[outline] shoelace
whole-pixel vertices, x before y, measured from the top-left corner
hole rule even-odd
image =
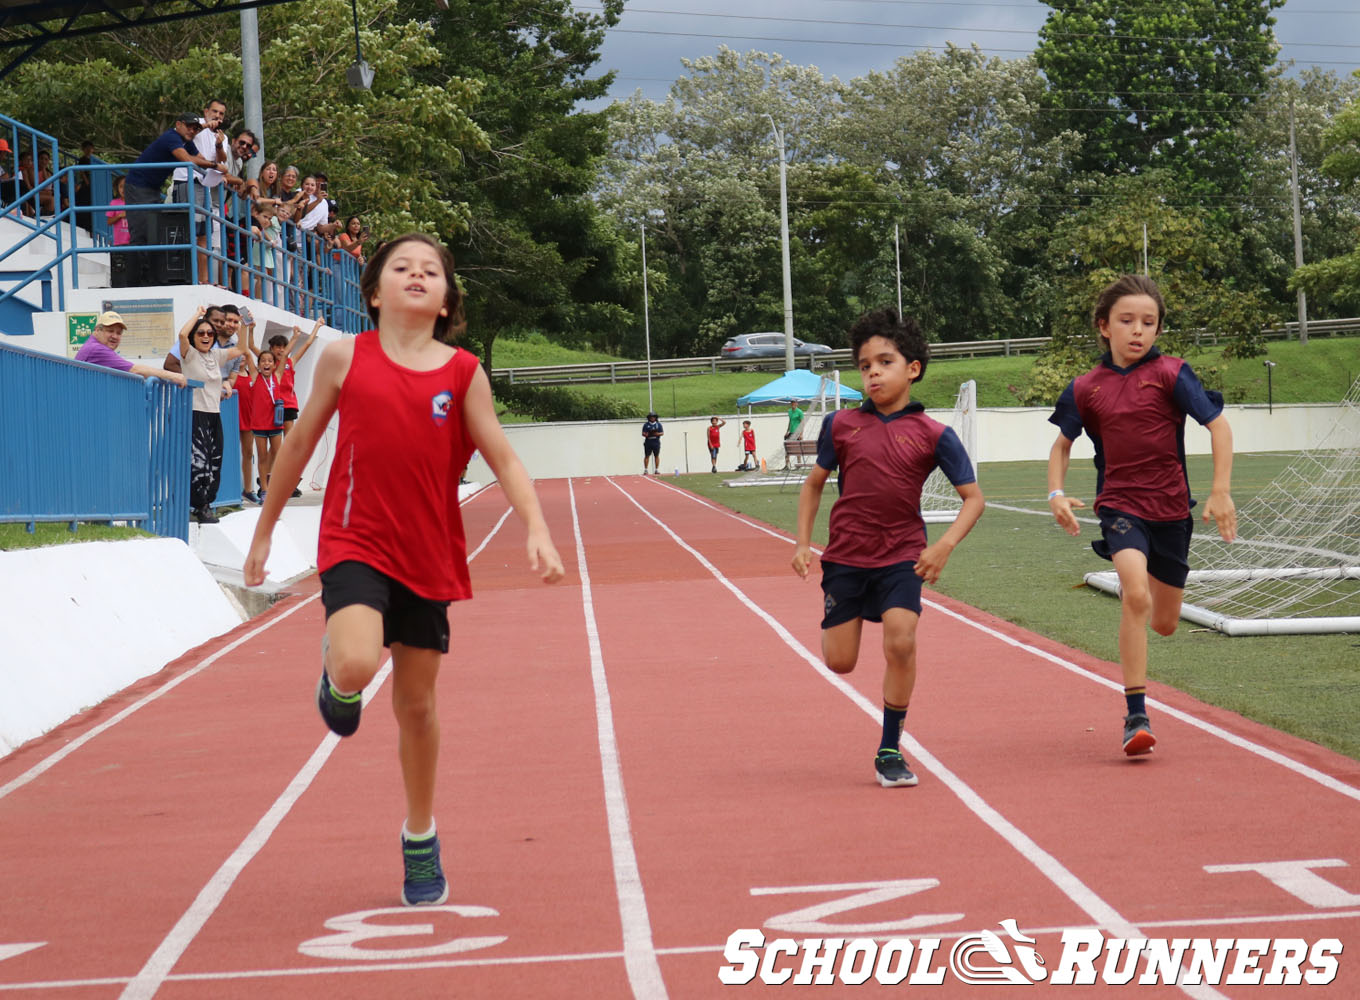
[[[438,864],[434,857],[432,849],[423,847],[419,848],[406,847],[404,853],[407,881],[414,882],[429,881],[434,880],[441,876]]]

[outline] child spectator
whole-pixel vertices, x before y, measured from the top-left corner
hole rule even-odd
[[[1156,744],[1146,710],[1147,628],[1171,636],[1179,621],[1193,521],[1184,450],[1184,417],[1189,414],[1210,431],[1214,473],[1203,520],[1214,519],[1221,538],[1230,542],[1236,535],[1236,511],[1230,495],[1232,436],[1218,392],[1207,391],[1185,361],[1161,354],[1155,345],[1166,312],[1158,285],[1145,276],[1125,275],[1105,288],[1097,299],[1092,321],[1108,351],[1097,367],[1073,380],[1063,392],[1050,419],[1060,430],[1048,460],[1049,505],[1058,524],[1072,537],[1081,529],[1072,510],[1085,504],[1064,494],[1063,487],[1073,441],[1085,430],[1094,442],[1098,492],[1094,504],[1103,539],[1091,543],[1096,554],[1113,562],[1120,584],[1121,615],[1118,640],[1126,706],[1122,748],[1129,757],[1151,752]]]
[[[882,739],[875,760],[876,778],[884,788],[918,784],[900,750],[900,737],[916,679],[916,634],[920,616],[922,583],[935,583],[957,544],[966,536],[983,512],[984,500],[965,449],[953,430],[925,415],[923,405],[910,399],[911,385],[924,376],[929,348],[915,321],[887,307],[862,316],[850,329],[850,344],[862,377],[866,399],[860,408],[829,413],[820,428],[817,458],[800,492],[793,570],[806,580],[810,572],[812,531],[823,490],[831,472],[839,467],[840,494],[831,511],[828,543],[821,558],[825,613],[822,622],[822,657],[830,669],[843,675],[855,669],[864,620],[882,622],[884,662]],[[938,541],[928,545],[926,528],[920,512],[920,488],[936,466],[942,469],[963,500],[959,515]]]
[[[206,309],[200,305],[194,315],[180,330],[178,336],[183,373],[187,378],[203,382],[203,387],[194,389],[191,437],[190,502],[192,516],[201,524],[217,523],[218,519],[210,507],[217,495],[221,473],[223,428],[220,419],[220,403],[223,396],[223,369],[246,353],[242,347],[217,347],[218,331],[205,317]]]
[[[258,352],[256,359],[248,350],[246,360],[249,377],[248,387],[241,389],[241,395],[250,397],[251,427],[260,486],[258,497],[263,504],[269,488],[272,468],[282,438],[284,407],[276,367],[275,354],[267,349]],[[247,347],[252,346],[248,337]]]
[[[114,246],[124,246],[130,242],[130,237],[127,219],[127,211],[118,209],[106,211],[106,218],[112,230]],[[110,200],[110,206],[121,206],[125,205],[124,196],[124,187],[125,179],[121,176],[115,176],[113,183],[113,196]]]
[[[249,368],[244,368],[245,382],[241,382],[242,370],[238,369],[233,376],[232,383],[237,390],[238,433],[241,468],[242,501],[257,504],[262,502],[263,477],[262,470],[258,480],[251,475],[255,467],[254,408],[254,395],[250,390]],[[244,325],[246,333],[246,358],[257,353],[253,337],[255,324],[247,309]],[[253,481],[256,488],[250,488]]]
[[[742,439],[744,454],[742,468],[748,470],[757,468],[755,436],[750,420],[743,421]]]
[[[721,440],[719,431],[721,427],[725,426],[725,421],[714,415],[710,420],[710,425],[707,431],[708,445],[712,465],[711,472],[717,473],[717,462]]]
[[[283,415],[283,437],[286,438],[298,416],[298,401],[295,389],[295,365],[292,353],[301,335],[301,328],[293,326],[291,340],[281,335],[274,335],[269,342],[269,348],[276,360],[275,369],[278,374],[280,390],[284,406]],[[324,321],[318,317],[310,334],[296,353],[296,361],[300,362],[315,341]],[[296,488],[292,491],[294,497],[302,496],[301,490]]]
[[[277,266],[282,237],[282,224],[278,213],[287,209],[273,200],[262,199],[255,202],[252,249],[252,264],[255,270],[254,283],[254,298],[264,301],[266,280],[271,283]]]
[[[338,235],[337,242],[340,248],[354,256],[361,266],[365,261],[363,246],[370,236],[369,232],[363,227],[360,217],[351,215],[346,221],[344,226]]]
[[[242,574],[248,587],[264,582],[272,532],[284,502],[283,491],[297,485],[305,462],[337,412],[340,428],[321,517],[317,559],[327,620],[315,700],[326,726],[341,736],[352,736],[360,724],[362,692],[378,673],[384,645],[391,648],[393,694],[405,801],[401,846],[406,871],[400,899],[407,905],[439,905],[449,897],[433,809],[439,750],[436,680],[449,645],[448,603],[471,597],[466,544],[458,501],[458,477],[474,448],[480,450],[527,531],[527,561],[545,583],[559,580],[564,572],[528,474],[497,423],[489,379],[474,355],[451,344],[462,328],[462,296],[455,283],[451,253],[430,238],[414,233],[391,243],[365,270],[360,292],[378,328],[328,345],[318,360],[308,404],[278,457],[276,484],[260,515]]]

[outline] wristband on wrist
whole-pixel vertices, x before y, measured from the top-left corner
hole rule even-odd
[[[1050,501],[1056,497],[1063,496],[1065,495],[1063,489],[1058,489],[1051,491],[1048,495],[1048,500]]]

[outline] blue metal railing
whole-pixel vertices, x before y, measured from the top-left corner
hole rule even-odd
[[[128,521],[156,534],[187,540],[191,393],[172,384],[0,343],[0,522],[22,522],[32,531],[37,522],[92,522]]]
[[[203,189],[190,169],[185,200],[142,205],[110,205],[114,174],[125,174],[129,165],[96,162],[65,166],[43,181],[31,172],[32,184],[19,178],[21,161],[47,152],[54,164],[60,163],[57,139],[0,114],[0,134],[8,134],[11,152],[0,154],[0,167],[17,175],[0,183],[0,213],[32,231],[0,254],[0,279],[17,282],[0,293],[0,306],[36,281],[43,286],[43,309],[65,309],[65,288],[80,288],[79,262],[81,255],[108,255],[111,268],[156,254],[178,254],[182,272],[171,280],[144,284],[217,282],[245,295],[307,317],[323,315],[331,327],[356,334],[370,325],[358,288],[361,266],[350,253],[326,247],[324,239],[312,233],[300,233],[301,247],[275,247],[255,234],[249,200],[221,185],[208,190],[212,213],[202,207]],[[150,231],[178,225],[177,239],[114,247],[106,215],[112,211],[125,211],[130,219],[139,213],[154,213]],[[43,265],[20,273],[6,263],[12,256],[31,247],[30,252],[47,258]],[[92,198],[90,204],[75,204],[76,183],[80,177],[88,178]],[[78,224],[87,214],[93,222],[90,246],[79,245]],[[142,167],[182,167],[180,162],[142,165]],[[132,266],[139,272],[153,270],[138,263]]]

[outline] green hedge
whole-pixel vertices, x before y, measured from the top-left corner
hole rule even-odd
[[[514,414],[545,422],[641,418],[646,415],[638,405],[630,401],[592,394],[581,393],[559,387],[512,383],[507,379],[498,378],[492,380],[493,393],[497,401]]]

